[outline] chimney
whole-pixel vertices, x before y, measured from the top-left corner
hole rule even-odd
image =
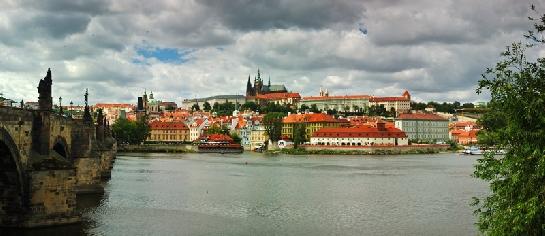
[[[385,121],[379,120],[376,122],[376,126],[379,131],[384,131],[386,130],[385,125],[387,123],[383,122]]]

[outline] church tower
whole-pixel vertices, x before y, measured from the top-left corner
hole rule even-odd
[[[257,82],[255,84],[255,95],[257,95],[262,94],[263,88],[263,81],[260,76],[260,71],[258,67]]]
[[[255,95],[251,81],[250,76],[249,74],[248,78],[246,92],[246,97],[255,96]]]

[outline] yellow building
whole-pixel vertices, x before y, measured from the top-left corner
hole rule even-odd
[[[249,135],[250,149],[253,150],[257,147],[267,142],[269,138],[267,134],[266,135],[266,130],[264,126],[260,125],[256,125],[258,126],[253,126],[249,133]]]
[[[333,116],[322,113],[317,113],[315,114],[291,114],[283,118],[282,133],[282,137],[293,138],[293,129],[296,124],[304,124],[306,128],[306,139],[309,140],[313,133],[318,130],[325,127],[340,127],[344,123],[348,122],[336,119]]]
[[[188,127],[182,122],[169,122],[155,121],[150,124],[150,135],[146,141],[161,142],[186,142],[190,141],[190,132]]]

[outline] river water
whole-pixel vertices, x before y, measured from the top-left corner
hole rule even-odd
[[[1,235],[476,235],[477,231],[470,204],[472,196],[485,196],[488,192],[487,184],[471,177],[476,157],[449,154],[382,156],[267,156],[260,154],[246,153],[241,155],[199,154],[127,154],[119,155],[112,172],[112,179],[105,185],[105,194],[78,196],[78,207],[83,217],[82,224],[33,230],[13,231],[0,230]]]

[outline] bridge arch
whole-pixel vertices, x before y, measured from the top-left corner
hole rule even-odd
[[[0,128],[0,226],[7,226],[16,225],[21,219],[15,216],[21,215],[24,209],[26,196],[25,192],[23,175],[18,148],[17,147],[10,135],[4,128]]]
[[[65,138],[61,136],[57,136],[53,145],[52,149],[61,156],[66,159],[69,159],[70,155],[69,149]]]

